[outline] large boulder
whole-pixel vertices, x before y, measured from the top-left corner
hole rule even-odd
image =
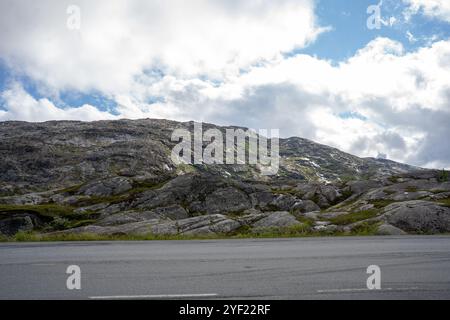
[[[287,194],[282,194],[277,196],[270,202],[270,205],[272,210],[289,211],[298,203],[302,201],[291,195]]]
[[[157,216],[163,218],[167,218],[173,220],[178,220],[190,218],[186,210],[182,207],[178,205],[173,205],[171,206],[158,208],[151,211]]]
[[[272,192],[264,191],[259,191],[261,192],[257,192],[250,194],[250,198],[251,200],[252,206],[260,209],[265,211],[270,210],[270,205],[272,202],[276,197],[277,196],[271,193]]]
[[[85,185],[81,187],[78,191],[79,194],[88,195],[86,196],[106,197],[121,194],[128,191],[132,189],[132,185],[128,179],[121,177],[113,177],[115,178],[100,180],[102,181],[95,181],[91,183]]]
[[[376,232],[377,235],[384,235],[388,236],[389,235],[393,236],[400,235],[406,235],[407,233],[400,229],[394,226],[387,224],[383,224],[379,226]]]
[[[300,200],[292,207],[292,211],[295,213],[305,213],[317,211],[320,211],[320,207],[317,204],[310,200]]]
[[[437,203],[425,201],[405,201],[407,202],[394,203],[386,206],[384,215],[388,223],[403,230],[408,232],[425,233],[441,233],[450,232],[450,208],[440,205]]]
[[[207,196],[204,202],[204,211],[209,214],[223,214],[237,212],[241,212],[248,209],[252,207],[251,203],[247,195],[241,191],[236,189],[232,187],[225,188],[219,189],[212,193]]]
[[[368,180],[362,180],[360,181],[351,181],[347,183],[347,191],[348,191],[354,194],[358,194],[358,195],[368,191],[371,189],[377,188],[382,186],[382,184],[380,181]]]
[[[273,213],[269,213],[263,218],[254,223],[253,226],[257,228],[261,228],[282,227],[288,227],[297,225],[301,224],[293,215],[288,212],[271,212]]]
[[[321,187],[320,185],[319,191],[322,196],[326,198],[327,202],[331,204],[335,203],[342,195],[338,188],[332,185],[322,185]]]

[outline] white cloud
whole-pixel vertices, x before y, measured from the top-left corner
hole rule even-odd
[[[9,89],[4,91],[0,97],[2,99],[7,110],[0,110],[0,121],[13,120],[20,120],[34,122],[38,122],[52,120],[78,120],[82,119],[86,121],[90,121],[106,119],[115,119],[118,118],[106,112],[102,112],[90,105],[86,105],[76,108],[70,108],[62,109],[55,106],[52,102],[47,99],[41,99],[37,100],[27,93],[20,84],[14,82]]]
[[[206,75],[211,78],[223,79],[252,64],[276,57],[282,53],[304,46],[324,30],[316,26],[312,0],[284,0],[280,1],[260,0],[194,0],[190,1],[180,0],[154,1],[134,0],[130,1],[82,0],[76,3],[81,9],[81,29],[73,32],[66,27],[68,1],[39,1],[15,0],[0,2],[0,56],[16,69],[39,81],[57,89],[98,90],[111,95],[126,93],[136,84],[136,78],[142,77],[148,71],[156,67],[179,77]]]
[[[446,0],[403,0],[403,2],[409,5],[409,6],[405,12],[407,18],[414,14],[421,13],[429,17],[434,18],[438,18],[445,21],[450,22],[450,1]]]

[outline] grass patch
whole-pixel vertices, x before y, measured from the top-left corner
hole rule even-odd
[[[437,201],[442,205],[448,207],[450,207],[450,198],[446,198],[448,199],[444,199]]]
[[[98,220],[92,219],[84,219],[86,220],[71,221],[67,224],[66,229],[69,229],[81,227],[89,225],[94,223]]]
[[[140,235],[101,235],[89,233],[69,234],[41,234],[33,232],[19,232],[14,237],[8,238],[0,238],[0,241],[17,242],[27,242],[78,241],[143,241],[166,240],[207,240],[230,239],[260,239],[283,238],[298,238],[319,237],[365,235],[363,234],[371,235],[369,228],[361,228],[350,233],[346,233],[339,231],[311,231],[310,225],[304,224],[283,228],[266,228],[258,230],[253,230],[249,227],[244,226],[232,233],[224,234],[188,235],[156,235],[152,234]]]
[[[369,203],[372,204],[373,204],[376,209],[380,209],[384,208],[389,205],[398,201],[390,200],[382,199],[384,200],[379,199],[381,200],[370,200]]]
[[[340,180],[343,185],[347,184],[349,182],[358,180],[358,178],[356,176],[352,175],[342,175],[344,176],[340,177]]]
[[[130,198],[130,195],[126,194],[120,194],[122,195],[108,196],[107,197],[91,196],[90,198],[84,199],[80,199],[76,204],[77,207],[83,207],[90,206],[103,203],[115,204],[126,201]]]
[[[46,217],[65,216],[70,216],[73,212],[74,208],[69,206],[64,206],[53,204],[43,204],[41,205],[0,205],[0,213],[34,213],[41,216]]]
[[[373,222],[364,222],[355,227],[351,229],[351,234],[355,236],[366,236],[375,235],[378,229],[378,227],[382,224],[379,222],[375,222],[371,221]]]
[[[415,186],[409,186],[404,190],[407,192],[413,193],[418,191],[418,188]]]
[[[396,183],[398,183],[400,178],[397,176],[392,176],[388,178],[389,181],[395,184]]]
[[[156,182],[135,182],[133,185],[133,189],[129,192],[136,193],[140,190],[146,191],[147,190],[157,190],[162,188],[166,183],[170,181],[171,180],[164,180],[166,181]]]
[[[264,228],[258,229],[258,228],[250,230],[247,234],[237,234],[236,237],[239,238],[287,238],[307,236],[310,232],[310,227],[306,224],[300,224],[292,226],[282,228],[280,227],[274,227]]]
[[[315,220],[311,218],[301,216],[296,218],[299,222],[300,222],[309,227],[312,228],[314,225]]]
[[[85,183],[81,184],[80,184],[69,187],[58,191],[58,193],[64,193],[69,195],[73,195],[77,193],[84,184]]]
[[[66,234],[39,234],[31,232],[20,232],[8,241],[25,242],[33,242],[70,241],[133,241],[156,240],[191,240],[212,239],[217,238],[217,236],[209,235],[198,235],[194,236],[188,235],[155,235],[151,234],[143,235],[102,235],[90,233]]]
[[[368,210],[362,211],[339,216],[329,219],[329,220],[332,224],[339,225],[346,225],[360,221],[365,220],[376,217],[378,214],[378,210],[372,209]]]
[[[439,182],[445,182],[449,181],[449,172],[444,170],[441,171],[443,172],[439,172],[437,178]]]

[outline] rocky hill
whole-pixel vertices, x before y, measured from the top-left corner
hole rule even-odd
[[[122,235],[199,235],[203,234],[227,236],[243,235],[254,236],[260,235],[361,234],[442,233],[450,231],[450,184],[447,172],[425,170],[387,160],[361,158],[300,138],[280,139],[280,169],[275,176],[262,176],[255,165],[177,165],[171,161],[170,153],[176,143],[170,140],[174,128],[185,128],[192,131],[194,123],[147,119],[114,121],[84,122],[59,121],[42,123],[0,122],[0,232],[5,238],[12,237],[18,232],[33,232],[56,236],[71,234]],[[207,124],[205,129],[214,128],[223,131],[227,128]]]

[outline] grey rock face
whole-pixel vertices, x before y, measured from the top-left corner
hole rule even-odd
[[[385,207],[385,215],[389,223],[407,232],[432,233],[442,233],[450,231],[450,208],[431,202],[425,201],[409,201],[405,202],[395,203]]]
[[[113,178],[117,176],[136,180],[145,177],[175,177],[177,168],[170,159],[170,150],[177,144],[171,141],[171,134],[177,128],[193,129],[193,122],[181,123],[172,121],[151,119],[136,120],[100,121],[95,122],[53,121],[43,123],[5,122],[0,123],[0,138],[2,145],[0,152],[0,190],[4,196],[13,194],[19,190],[23,193],[70,187],[79,184]],[[318,176],[322,180],[337,181],[344,176],[353,176],[357,178],[370,172],[375,176],[384,176],[414,169],[412,167],[388,161],[358,158],[335,149],[300,138],[280,139],[280,153],[281,159],[280,176],[295,180],[314,181]],[[231,166],[226,168],[226,172],[234,177],[248,177],[261,181],[267,179],[251,166]],[[93,186],[85,190],[90,194],[117,194],[129,187],[125,182],[120,181],[117,187],[107,183]],[[210,166],[209,169],[223,175],[224,170],[223,166]],[[227,128],[204,124],[205,129],[215,128],[223,131]]]
[[[293,212],[298,213],[307,213],[309,212],[320,211],[320,207],[312,201],[310,200],[301,200],[297,202],[296,203],[292,208]]]
[[[16,196],[12,196],[0,198],[0,204],[21,205],[36,205],[44,203],[48,201],[49,200],[46,200],[45,194],[41,195],[36,193],[30,193],[32,194],[28,194]]]
[[[352,181],[347,183],[348,189],[348,190],[354,194],[361,194],[370,190],[371,189],[378,188],[382,186],[382,183],[379,181],[364,180],[366,181]]]
[[[287,212],[275,212],[271,213],[267,213],[269,214],[252,225],[255,227],[263,228],[274,227],[288,227],[296,225],[299,225],[300,223],[294,216]]]
[[[103,181],[97,181],[93,182],[81,187],[79,191],[79,194],[90,196],[104,197],[116,195],[121,194],[128,191],[132,189],[132,185],[128,179],[120,177],[114,177],[114,178],[102,180]]]
[[[251,208],[252,207],[249,199],[246,194],[234,188],[225,188],[217,190],[206,197],[204,204],[204,209],[208,214],[225,213],[229,213],[243,211]]]
[[[251,202],[253,207],[257,207],[261,209],[262,210],[270,210],[270,205],[272,202],[276,197],[276,195],[275,195],[270,192],[266,191],[261,191],[263,192],[257,192],[250,195]]]
[[[337,187],[330,185],[322,185],[324,186],[320,186],[319,191],[320,195],[322,195],[326,199],[328,203],[332,204],[333,203],[339,198],[342,196],[342,195]]]
[[[277,195],[270,203],[270,208],[282,211],[290,211],[295,205],[301,201],[301,200],[291,195]]]
[[[101,226],[109,226],[120,225],[144,221],[161,219],[161,216],[151,211],[139,212],[131,211],[124,212],[108,216],[100,220],[96,225]]]
[[[123,234],[144,235],[148,234],[163,235],[169,235],[182,234],[186,235],[195,234],[221,234],[230,232],[240,227],[242,224],[234,220],[230,219],[223,215],[208,215],[179,220],[177,221],[162,221],[158,219],[147,220],[139,222],[125,224],[113,227],[97,226],[96,227],[95,233],[106,234]],[[70,230],[65,232],[88,232],[93,230],[88,227],[83,227],[76,230]]]
[[[170,219],[172,220],[176,220],[187,219],[189,216],[185,209],[178,205],[173,205],[171,206],[159,208],[153,210],[152,213],[157,216]]]
[[[398,228],[388,224],[384,224],[380,226],[379,226],[377,231],[377,235],[389,235],[393,236],[398,235],[406,235],[406,232]]]
[[[444,193],[435,194],[430,196],[429,198],[432,200],[441,200],[450,198],[450,192],[442,192]]]

